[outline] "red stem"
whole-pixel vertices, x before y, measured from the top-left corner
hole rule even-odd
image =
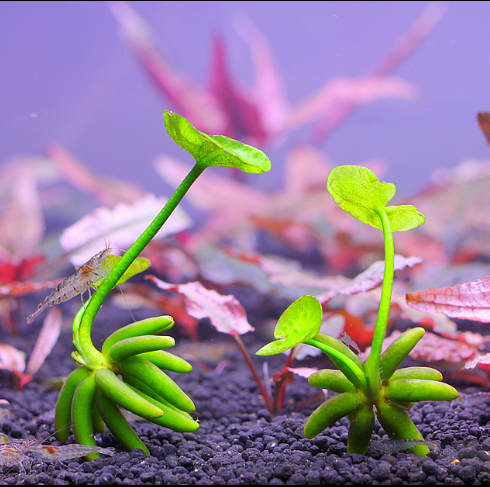
[[[286,380],[282,380],[279,386],[276,383],[276,388],[274,398],[274,410],[279,411],[283,409],[285,397],[286,384]],[[283,371],[284,373],[291,366],[294,359],[294,352],[295,348],[292,348],[288,356],[284,366]]]
[[[264,401],[269,412],[274,412],[272,400],[261,380],[253,363],[239,335],[232,335],[245,358],[246,361],[262,394]]]

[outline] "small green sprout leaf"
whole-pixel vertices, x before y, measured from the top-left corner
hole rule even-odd
[[[144,271],[150,267],[151,263],[149,259],[142,257],[137,257],[134,261],[117,282],[116,285],[120,285],[135,275]],[[92,284],[95,286],[99,286],[104,281],[104,277],[113,269],[122,257],[114,254],[110,254],[102,261],[101,266],[105,269],[109,268],[107,273],[102,273],[102,278],[98,281]]]
[[[339,166],[330,172],[327,183],[327,188],[335,202],[339,204],[342,209],[361,221],[374,227],[383,230],[382,223],[377,210],[385,207],[390,223],[391,231],[404,231],[417,227],[425,222],[425,218],[414,206],[408,205],[393,206],[387,207],[388,202],[393,198],[396,192],[396,186],[391,183],[379,182],[375,174],[367,168],[358,166]]]
[[[262,173],[270,170],[271,166],[270,161],[262,151],[233,139],[220,135],[208,135],[195,129],[189,121],[177,114],[165,110],[163,117],[168,132],[171,138],[183,149],[193,156],[197,164],[205,167],[216,166],[233,167],[248,173]]]
[[[300,344],[317,335],[320,329],[323,314],[321,304],[315,297],[306,295],[296,300],[284,311],[279,320],[274,331],[274,336],[277,340],[264,346],[255,353],[258,355],[271,355],[281,353]]]

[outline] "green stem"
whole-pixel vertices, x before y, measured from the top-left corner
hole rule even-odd
[[[384,206],[383,208],[377,208],[376,211],[381,220],[383,228],[385,249],[385,265],[381,296],[378,314],[373,337],[371,351],[366,363],[366,376],[368,383],[368,388],[370,399],[376,400],[379,394],[380,379],[379,372],[380,357],[382,350],[382,345],[385,337],[389,315],[394,275],[394,247],[393,234],[390,227],[390,223]]]
[[[110,292],[124,273],[157,233],[180,202],[190,187],[203,171],[207,167],[201,164],[196,164],[192,169],[161,211],[143,233],[128,250],[109,274],[99,287],[97,292],[93,295],[84,313],[80,323],[78,341],[80,349],[76,349],[87,363],[98,363],[101,359],[101,354],[93,345],[91,339],[91,329],[93,321],[98,311]]]

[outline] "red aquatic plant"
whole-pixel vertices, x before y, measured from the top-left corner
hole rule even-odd
[[[151,29],[145,20],[126,2],[113,2],[108,5],[120,25],[123,33],[144,69],[160,93],[199,129],[207,132],[224,134],[231,137],[243,139],[252,144],[261,146],[309,122],[316,122],[312,130],[314,142],[322,141],[355,107],[383,98],[409,99],[417,95],[414,87],[405,81],[392,77],[392,73],[432,30],[445,10],[444,4],[434,3],[429,5],[409,30],[373,71],[367,75],[354,79],[345,78],[327,81],[319,90],[297,106],[291,106],[285,95],[284,83],[266,39],[249,18],[237,23],[237,28],[249,46],[254,64],[256,79],[254,89],[247,89],[237,84],[230,76],[225,54],[225,44],[220,35],[215,36],[210,71],[210,81],[208,87],[200,87],[172,68],[158,51]]]

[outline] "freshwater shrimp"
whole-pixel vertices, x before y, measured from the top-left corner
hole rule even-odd
[[[338,339],[350,348],[358,355],[362,352],[356,342],[354,342],[348,334],[344,331],[342,331],[342,336]]]
[[[88,290],[90,295],[90,287],[96,288],[93,284],[108,275],[110,268],[102,265],[105,258],[113,249],[106,248],[95,255],[90,259],[81,267],[76,269],[76,273],[65,279],[57,285],[55,289],[39,304],[37,310],[27,318],[27,322],[31,323],[35,317],[48,307],[55,305],[68,300],[78,295],[84,293]]]
[[[110,456],[114,455],[114,448],[104,448],[96,446],[89,446],[77,444],[64,445],[60,446],[50,445],[43,445],[39,439],[23,440],[14,440],[9,438],[7,442],[0,444],[0,466],[5,467],[9,466],[14,467],[18,465],[23,473],[26,473],[25,464],[31,461],[31,455],[46,462],[53,463],[51,462],[67,460],[87,455],[91,453],[100,453]]]
[[[383,440],[373,441],[373,443],[377,443],[381,445],[387,453],[395,453],[401,451],[407,450],[414,447],[421,445],[427,446],[431,450],[437,450],[440,446],[440,440],[432,441],[420,439],[403,438],[401,439],[387,440]]]

